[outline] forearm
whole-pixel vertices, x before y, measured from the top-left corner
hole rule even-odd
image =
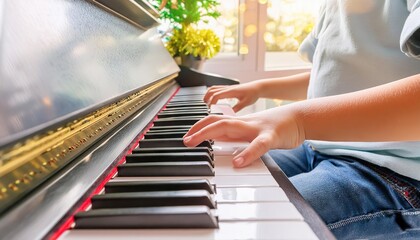
[[[307,91],[309,83],[310,74],[308,71],[307,73],[303,73],[286,77],[275,79],[266,79],[260,80],[256,82],[257,85],[260,90],[260,98],[280,99],[287,100],[299,100],[306,99]]]
[[[337,141],[401,141],[420,140],[420,75],[417,75],[388,84],[365,90],[341,95],[309,100],[297,103],[293,106],[300,126],[302,126],[305,139]]]

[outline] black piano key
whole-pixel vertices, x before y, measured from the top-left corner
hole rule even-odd
[[[165,117],[199,117],[203,118],[211,114],[209,111],[203,111],[199,110],[200,114],[192,114],[189,116],[185,115],[191,113],[191,111],[165,111],[161,112],[161,115],[159,115],[160,118]],[[177,115],[179,116],[174,116]],[[186,116],[181,116],[184,115]]]
[[[192,118],[186,117],[180,117],[178,118],[168,118],[158,119],[153,122],[154,126],[168,126],[187,125],[192,125],[194,124],[201,119],[203,118],[201,117],[190,117]]]
[[[180,89],[179,90],[175,95],[174,98],[187,97],[199,97],[203,98],[204,95],[206,91],[206,89],[203,90],[205,91],[197,92],[193,92],[187,93],[189,92],[184,92],[185,87],[184,89],[184,87]],[[189,89],[187,88],[186,88],[187,90]]]
[[[192,100],[184,99],[172,99],[171,101],[166,104],[169,105],[187,105],[204,106],[206,104],[202,99],[200,100],[194,99],[196,100],[190,99]]]
[[[217,217],[213,215],[209,208],[205,206],[179,206],[177,207],[159,207],[137,208],[105,209],[92,210],[84,212],[80,212],[75,215],[75,228],[80,229],[124,229],[147,228],[218,228],[218,222]]]
[[[186,107],[188,108],[182,107],[178,107],[174,108],[163,109],[161,112],[161,113],[176,112],[208,112],[211,110],[207,107]]]
[[[163,130],[175,130],[180,129],[184,130],[184,129],[188,130],[193,126],[191,125],[180,125],[178,126],[154,126],[148,131]]]
[[[149,140],[156,139],[154,140],[161,139],[166,139],[168,140],[173,139],[177,140],[183,137],[187,132],[188,131],[182,132],[178,132],[168,131],[166,132],[151,132],[144,135],[144,140]],[[209,140],[210,144],[213,144],[214,142],[213,140]],[[204,144],[206,143],[201,143]]]
[[[214,169],[209,162],[202,161],[200,162],[167,162],[145,163],[129,163],[123,164],[118,166],[118,176],[125,177],[131,177],[138,176],[136,177],[147,176],[214,176]]]
[[[208,106],[205,102],[201,101],[202,102],[186,101],[179,101],[175,102],[170,102],[165,105],[165,107],[181,107],[187,109],[194,107],[197,108],[208,108]]]
[[[201,104],[206,103],[203,100],[204,96],[200,98],[201,97],[176,97],[176,96],[170,100],[167,104],[177,104],[177,103],[181,104],[192,103],[197,104]]]
[[[176,92],[176,96],[193,95],[203,95],[203,97],[207,90],[207,87],[203,86],[199,86],[201,87],[181,87],[177,93]]]
[[[170,138],[168,139],[144,139],[139,142],[139,148],[143,148],[160,147],[185,147],[184,143],[182,138]],[[205,147],[212,148],[211,146],[211,142],[209,141],[204,141],[197,146],[201,147]]]
[[[173,95],[173,99],[181,99],[185,98],[190,99],[203,99],[204,95],[204,94],[199,93],[195,94],[181,94],[177,93],[174,97]]]
[[[215,210],[216,204],[212,196],[207,190],[180,190],[178,191],[162,191],[140,192],[111,193],[107,194],[96,195],[91,198],[92,209],[109,208],[121,208],[144,207],[174,206],[186,206],[203,205]]]
[[[176,94],[172,99],[178,100],[179,99],[189,99],[193,100],[195,99],[200,100],[202,101],[204,97],[205,94]]]
[[[188,112],[164,112],[157,114],[158,118],[162,118],[179,117],[204,117],[210,114],[207,112],[200,112],[194,111],[190,111]]]
[[[176,97],[172,98],[168,104],[196,104],[200,104],[204,103],[203,99],[187,97],[181,98],[174,98]]]
[[[181,112],[194,111],[198,111],[209,112],[210,110],[207,106],[205,107],[187,107],[189,108],[183,107],[176,107],[168,108],[161,111],[163,112]]]
[[[182,106],[171,106],[167,107],[161,111],[164,111],[198,111],[202,112],[201,111],[205,112],[205,111],[209,112],[210,110],[210,109],[207,105],[205,106],[190,106],[184,105]]]
[[[146,134],[149,133],[162,133],[179,132],[183,132],[187,133],[191,128],[186,128],[182,127],[182,128],[152,128],[148,130]]]
[[[113,182],[108,182],[105,186],[105,193],[131,192],[163,191],[188,190],[205,190],[212,194],[216,193],[215,192],[215,187],[208,180],[204,179],[195,179],[191,180],[181,180],[159,181],[131,181],[119,182],[121,181]]]
[[[178,152],[176,153],[137,153],[131,154],[126,156],[126,163],[131,163],[154,162],[187,162],[200,161],[204,161],[208,162],[214,167],[213,159],[208,153],[204,152]]]
[[[180,129],[160,129],[162,130],[156,129],[151,129],[145,134],[154,133],[172,133],[183,132],[184,134],[187,133],[189,129],[187,128],[182,128]]]
[[[158,148],[136,148],[131,152],[134,153],[167,153],[186,152],[204,152],[208,153],[213,159],[213,151],[206,147],[197,147],[193,148],[183,147],[162,147]]]
[[[177,102],[199,102],[203,103],[203,97],[199,96],[201,95],[196,95],[194,96],[191,95],[187,96],[175,96],[171,98],[170,103]]]
[[[203,87],[203,89],[199,91],[190,92],[190,88],[186,87],[181,87],[174,97],[176,98],[179,97],[193,97],[195,96],[203,98],[207,90],[207,88]]]
[[[204,103],[195,103],[191,104],[187,103],[168,103],[165,107],[167,108],[165,109],[176,108],[181,108],[179,107],[185,108],[196,107],[200,107],[207,108],[208,106]]]
[[[186,131],[181,131],[183,132],[177,131],[178,132],[171,131],[173,132],[157,132],[159,133],[153,132],[149,132],[144,135],[144,139],[153,139],[170,138],[182,138],[186,133]]]

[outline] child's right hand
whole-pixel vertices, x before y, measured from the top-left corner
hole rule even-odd
[[[274,108],[264,111],[248,115],[242,116],[210,115],[195,123],[184,137],[184,144],[189,147],[195,147],[203,141],[211,139],[216,141],[239,142],[250,142],[250,144],[233,158],[233,165],[236,167],[244,167],[251,164],[255,160],[271,149],[290,149],[299,146],[305,138],[303,127],[292,104],[291,105]]]

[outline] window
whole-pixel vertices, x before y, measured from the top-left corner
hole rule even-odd
[[[219,0],[219,11],[221,12],[221,16],[216,20],[212,20],[207,24],[202,24],[206,28],[210,28],[215,31],[221,40],[221,51],[222,55],[238,55],[239,51],[240,37],[240,30],[239,26],[240,18],[240,7],[243,3],[239,0]]]
[[[313,28],[318,8],[319,1],[297,0],[268,0],[266,30],[264,34],[264,38],[266,45],[266,52],[284,52],[297,51],[300,44]]]
[[[311,31],[314,26],[320,0],[269,0],[267,3],[267,15],[266,30],[263,36],[266,50],[265,55],[265,69],[268,70],[286,67],[297,67],[308,66],[311,65],[301,60],[296,53],[301,43]]]
[[[239,0],[224,0],[220,2],[219,8],[222,14],[217,20],[214,24],[209,24],[209,26],[213,26],[213,30],[220,36],[222,44],[221,51],[223,53],[237,53],[239,50]]]
[[[220,0],[221,6],[222,18],[218,20],[218,24],[211,27],[219,32],[224,44],[223,51],[204,65],[204,71],[218,74],[237,79],[243,83],[265,78],[275,78],[309,71],[311,65],[301,60],[296,52],[300,43],[311,30],[314,25],[321,0]],[[244,111],[254,112],[258,110],[264,109],[280,104],[275,101],[267,101],[263,99]]]
[[[208,61],[204,66],[205,71],[236,78],[243,82],[253,81],[257,79],[283,76],[298,73],[309,70],[310,64],[302,61],[299,57],[296,51],[300,43],[311,30],[314,25],[317,11],[321,0],[221,0],[220,10],[223,16],[217,20],[217,24],[211,24],[213,29],[221,36],[223,46],[222,51],[214,58]]]

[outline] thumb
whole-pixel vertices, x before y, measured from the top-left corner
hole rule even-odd
[[[233,165],[236,167],[244,167],[249,165],[256,160],[270,149],[271,141],[269,137],[263,136],[260,135],[251,142],[249,146],[236,156],[234,157],[233,161]]]
[[[245,101],[239,101],[236,105],[232,107],[233,111],[236,112],[240,111],[241,110],[248,105],[246,103]]]

